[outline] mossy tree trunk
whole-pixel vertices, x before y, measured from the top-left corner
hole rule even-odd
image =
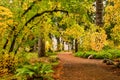
[[[38,57],[44,57],[45,55],[45,41],[44,37],[40,37],[38,40]]]

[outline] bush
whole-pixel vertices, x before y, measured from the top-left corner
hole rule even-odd
[[[9,53],[8,54],[5,50],[3,55],[3,53],[0,54],[0,79],[3,78],[3,80],[11,80],[12,77],[13,78],[15,76],[13,76],[15,72],[17,68],[19,68],[24,65],[27,64],[29,64],[29,59],[32,57],[36,57],[34,55],[36,54],[33,54],[29,53],[31,54],[27,53],[20,53],[14,54],[13,52]],[[10,79],[7,79],[9,76],[9,75],[13,75],[9,77],[11,77]],[[8,77],[5,77],[6,76]]]
[[[55,52],[46,52],[46,56],[50,56],[58,54]]]
[[[106,51],[111,54],[113,59],[118,58],[120,58],[120,50],[116,49],[110,49]]]
[[[26,78],[30,80],[38,79],[39,80],[44,80],[45,79],[52,80],[52,74],[50,73],[53,73],[52,66],[50,64],[46,63],[40,63],[38,62],[34,64],[25,65],[22,67],[17,69],[16,71],[16,75],[19,76],[24,76],[24,78]]]
[[[103,51],[96,52],[94,55],[94,58],[97,59],[101,59],[108,58],[108,56],[107,51],[106,53],[103,49]]]
[[[93,55],[93,58],[96,54],[96,51],[87,51],[85,54],[85,58],[87,58],[91,55]]]
[[[79,57],[88,58],[92,53],[93,57],[96,53],[95,51],[85,51],[87,52],[80,51],[82,52],[78,52],[74,55],[76,56]]]
[[[10,73],[11,75],[11,73],[14,74],[17,68],[22,66],[22,65],[30,63],[29,62],[29,60],[27,59],[29,59],[26,53],[21,53],[15,54],[12,52],[10,53],[4,52],[4,54],[0,54],[0,74],[1,76],[5,76],[5,75]],[[33,56],[32,55],[32,57],[33,57]]]
[[[55,55],[51,56],[49,56],[49,60],[51,63],[55,63],[58,62],[59,58]]]
[[[22,79],[26,79],[33,80],[35,79],[38,80],[36,79],[41,80],[47,79],[48,80],[52,80],[53,70],[52,71],[53,66],[58,65],[58,60],[57,56],[53,55],[55,56],[43,57],[39,58],[38,59],[37,54],[33,53],[28,53],[26,54],[25,52],[26,57],[23,57],[27,59],[27,65],[25,61],[21,66],[20,65],[16,72],[17,77],[20,77]]]
[[[74,54],[76,55],[74,56],[78,57],[82,57],[84,53],[85,52],[80,52],[80,51]]]
[[[95,59],[102,59],[107,58],[108,59],[112,59],[112,55],[108,53],[104,52],[105,53],[99,52],[101,53],[96,53],[94,56]]]
[[[93,58],[98,59],[105,59],[103,58],[111,59],[120,58],[120,50],[116,49],[106,49],[108,50],[103,50],[98,52],[94,51],[88,51],[84,52],[82,51],[75,53],[75,56],[80,57],[87,58],[91,55],[93,55]]]
[[[13,53],[3,53],[5,54],[1,54],[0,57],[0,75],[4,75],[10,73],[14,73],[15,69],[16,71],[16,65],[17,67],[19,60],[18,62],[18,57]]]
[[[41,77],[41,79],[42,80],[42,78],[47,78],[47,80],[51,80],[52,79],[51,75],[52,76],[53,69],[52,71],[53,66],[58,65],[59,61],[58,63],[59,58],[58,60],[57,56],[53,55],[54,56],[44,57],[38,58],[37,54],[35,53],[28,53],[24,52],[15,54],[13,53],[7,53],[5,52],[4,54],[0,54],[0,79],[7,80],[11,80],[13,79],[24,80],[22,79],[27,80],[25,79],[30,78],[29,80],[33,80],[32,78],[40,78],[37,80],[40,80]],[[17,75],[21,75],[19,76],[15,76],[14,74],[16,73]],[[10,78],[9,76],[10,74]]]
[[[86,52],[83,54],[83,58],[88,58],[91,54],[92,53]]]

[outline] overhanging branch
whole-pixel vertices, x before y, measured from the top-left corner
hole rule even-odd
[[[34,1],[31,6],[29,6],[27,10],[24,10],[26,11],[22,14],[22,18],[29,10],[31,10],[34,5],[36,2],[37,1]]]
[[[67,13],[68,15],[68,11],[64,10],[46,10],[48,11],[44,11],[40,13],[35,14],[35,15],[28,20],[25,24],[26,27],[27,25],[27,24],[37,17],[38,17],[46,13],[47,13],[60,12]]]
[[[34,1],[33,1],[31,5],[26,9],[28,10],[24,10],[26,11],[21,15],[22,17],[30,10],[31,10],[36,3],[37,1],[41,1],[43,0],[36,0]]]

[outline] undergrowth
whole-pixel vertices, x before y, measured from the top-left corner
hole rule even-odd
[[[96,59],[102,59],[106,58],[109,59],[113,59],[120,58],[120,50],[118,49],[106,49],[108,50],[103,50],[98,52],[94,51],[80,51],[76,53],[75,52],[75,56],[80,57],[87,58],[91,55],[93,55],[93,58]]]
[[[43,79],[49,80],[53,80],[52,76],[54,71],[52,70],[53,66],[57,65],[59,64],[57,56],[56,57],[55,53],[49,53],[49,56],[38,58],[38,57],[37,53],[28,53],[25,52],[16,54],[12,53],[8,53],[0,54],[0,80],[13,80],[11,79],[20,80],[45,80]]]

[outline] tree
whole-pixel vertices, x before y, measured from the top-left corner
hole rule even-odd
[[[65,32],[64,33],[65,36],[68,40],[71,38],[75,39],[75,52],[79,51],[78,50],[78,47],[79,41],[82,36],[83,33],[84,35],[84,28],[77,24],[72,25],[71,27],[67,28]],[[67,41],[69,42],[71,41]]]
[[[96,25],[102,27],[103,27],[103,0],[96,0]]]
[[[50,20],[52,18],[46,19],[45,20],[46,14],[49,15],[54,16],[53,13],[57,13],[57,12],[61,14],[67,13],[68,17],[70,13],[71,14],[74,15],[78,15],[80,16],[72,17],[71,19],[75,18],[76,21],[74,22],[78,22],[76,24],[82,25],[82,22],[83,21],[84,24],[87,21],[88,24],[90,22],[86,20],[90,18],[86,15],[88,15],[89,9],[86,5],[90,4],[89,3],[88,1],[92,2],[92,0],[80,1],[66,1],[68,0],[61,1],[63,0],[59,1],[53,0],[54,1],[44,0],[14,0],[11,2],[10,2],[7,0],[2,0],[0,4],[1,5],[7,8],[12,12],[13,16],[13,24],[8,26],[11,28],[7,35],[11,35],[9,36],[4,36],[4,44],[1,45],[4,46],[0,48],[9,51],[7,52],[12,52],[17,53],[17,52],[23,43],[25,43],[26,39],[27,36],[28,38],[32,31],[32,34],[36,34],[36,32],[40,36],[34,35],[36,39],[37,38],[41,38],[43,40],[38,40],[43,42],[41,42],[44,48],[44,43],[43,43],[45,39],[45,34],[47,33],[48,36],[49,32],[45,32],[44,31],[46,28],[41,27],[47,24],[48,25],[49,25],[46,20]],[[67,23],[67,28],[75,24]],[[34,28],[37,28],[37,31],[33,31]],[[56,33],[57,31],[59,29],[56,29]],[[83,3],[86,3],[84,6]],[[53,28],[49,29],[52,30],[53,30]],[[42,50],[46,50],[44,49],[39,49]],[[81,22],[80,19],[82,19],[82,20]],[[43,30],[42,29],[42,28],[45,29]],[[61,26],[56,26],[59,27]],[[40,34],[39,32],[40,30]],[[77,18],[78,17],[80,18]],[[8,29],[7,30],[8,32]]]
[[[1,5],[6,7],[7,8],[12,12],[13,16],[12,21],[13,19],[13,24],[8,26],[12,29],[9,30],[9,33],[7,28],[8,35],[10,35],[10,36],[6,36],[5,39],[6,42],[2,45],[5,46],[2,48],[8,51],[6,52],[12,52],[17,53],[17,51],[23,40],[27,33],[28,35],[30,31],[29,30],[33,27],[29,26],[29,28],[26,24],[27,19],[25,18],[29,16],[26,16],[27,9],[26,8],[30,7],[34,4],[30,5],[27,5],[33,2],[28,2],[27,4],[27,0],[24,4],[23,1],[14,1],[10,2],[7,0],[3,0],[5,1],[1,1]],[[26,25],[27,27],[27,28],[25,27]],[[25,6],[26,5],[28,6]]]
[[[5,37],[10,37],[10,34],[7,33],[11,33],[12,35],[11,29],[13,28],[9,26],[13,25],[13,15],[11,11],[7,8],[2,6],[0,6],[0,30],[1,32],[0,37],[1,45],[0,43],[1,47],[0,45],[0,51],[1,51],[3,47],[4,50],[7,45],[7,44],[11,44],[7,42],[9,41],[5,39],[7,38]],[[10,49],[8,48],[7,48],[8,50]]]
[[[108,39],[113,40],[115,45],[115,46],[119,46],[120,42],[120,33],[119,35],[120,31],[119,27],[120,23],[120,15],[119,17],[120,11],[120,4],[119,6],[120,2],[119,0],[108,0],[107,5],[105,9],[105,13],[104,20],[105,23],[104,28],[106,30],[108,37]]]

